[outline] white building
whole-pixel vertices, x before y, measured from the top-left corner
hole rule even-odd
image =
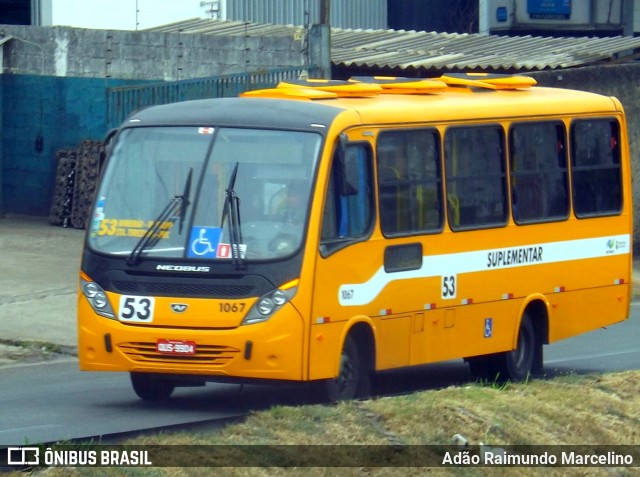
[[[526,0],[479,0],[479,33],[508,33],[513,35],[541,31],[548,35],[556,33],[563,36],[568,33],[577,35],[590,34],[619,34],[633,36],[634,32],[640,32],[640,0]]]
[[[31,24],[44,26],[61,25],[89,28],[123,29],[128,30],[143,29],[193,18],[205,18],[291,25],[305,25],[318,22],[321,5],[329,0],[61,0],[0,0],[0,24],[4,11],[20,8],[23,12],[30,8]],[[480,33],[495,34],[555,36],[607,36],[640,34],[640,0],[469,0],[477,2],[477,9],[467,9],[465,14],[477,16],[476,23]],[[450,15],[461,14],[455,11],[457,2],[446,3],[441,0],[330,0],[330,22],[333,27],[355,29],[387,29],[389,12],[398,7],[407,8],[426,18],[430,15],[446,15],[447,9],[451,10]],[[404,27],[393,25],[397,30]]]

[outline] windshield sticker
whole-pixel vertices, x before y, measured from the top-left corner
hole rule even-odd
[[[232,248],[231,244],[224,243],[220,243],[218,247],[216,258],[229,259],[233,258],[231,253]],[[246,244],[239,244],[239,252],[240,250],[239,258],[244,259],[246,258],[246,252],[247,248]]]
[[[96,235],[101,236],[142,237],[154,223],[153,219],[149,221],[126,219],[108,219],[103,216],[100,220],[97,227],[98,229]],[[158,239],[170,239],[170,230],[173,225],[173,221],[166,221],[160,224],[158,233],[156,235]],[[93,221],[96,221],[95,216]]]
[[[201,127],[198,129],[198,133],[204,135],[212,135],[214,132],[214,128],[212,127]]]
[[[189,248],[187,256],[193,258],[217,258],[217,251],[222,233],[222,228],[216,227],[212,227],[194,226],[191,231],[189,242]]]
[[[93,236],[97,235],[99,229],[102,221],[105,218],[104,209],[106,197],[102,196],[97,200],[95,211],[92,219],[91,226],[91,235]]]

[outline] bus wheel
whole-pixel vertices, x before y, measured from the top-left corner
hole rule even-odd
[[[360,358],[357,345],[352,336],[348,336],[346,340],[341,354],[339,374],[336,378],[325,381],[326,390],[326,394],[329,401],[333,402],[353,399],[357,396],[358,386],[360,380],[361,366]]]
[[[518,335],[517,348],[512,351],[503,354],[503,370],[505,374],[505,378],[514,381],[522,381],[528,379],[533,370],[537,348],[542,345],[538,341],[533,323],[528,313],[525,313],[522,319]]]
[[[497,364],[497,355],[489,355],[487,356],[480,356],[464,359],[468,362],[471,373],[477,379],[490,381],[495,379],[500,375],[501,371]]]
[[[533,322],[529,314],[525,313],[521,322],[516,349],[511,351],[483,356],[472,357],[466,359],[470,367],[470,371],[476,378],[489,381],[496,381],[500,382],[509,381],[513,382],[526,380],[534,371],[536,356],[541,356],[541,343],[535,332]]]
[[[175,389],[175,385],[169,381],[157,377],[152,374],[142,373],[130,373],[131,382],[134,390],[138,397],[146,401],[153,402],[157,402],[165,400],[169,398]]]

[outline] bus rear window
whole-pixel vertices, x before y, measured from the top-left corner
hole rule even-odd
[[[574,209],[576,216],[581,217],[611,215],[620,213],[622,206],[621,164],[620,157],[620,135],[618,122],[612,119],[592,119],[588,120],[578,120],[573,123],[571,129],[571,140],[572,150],[571,155]]]

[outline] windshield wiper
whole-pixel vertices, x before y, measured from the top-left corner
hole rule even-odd
[[[181,197],[181,205],[179,217],[179,234],[182,235],[183,227],[187,209],[190,204],[189,198],[192,180],[193,168],[190,168],[183,193]]]
[[[240,200],[234,189],[239,166],[239,162],[236,162],[230,178],[228,186],[225,193],[225,199],[220,228],[223,229],[226,218],[229,217],[229,236],[231,248],[232,261],[237,270],[244,267],[244,259],[243,254],[240,248],[243,241],[241,228],[240,211]]]
[[[157,244],[161,237],[160,232],[163,226],[167,222],[174,223],[179,216],[179,234],[182,233],[184,221],[187,209],[190,204],[189,197],[192,179],[193,169],[191,167],[189,172],[182,195],[174,196],[163,210],[154,221],[134,247],[127,260],[127,265],[137,265],[144,250],[152,248]],[[177,214],[178,208],[180,208],[179,214]]]

